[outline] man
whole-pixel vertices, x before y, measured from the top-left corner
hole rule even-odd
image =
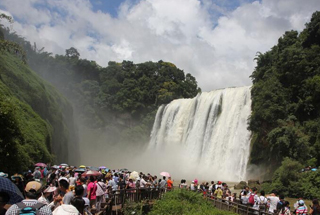
[[[167,184],[166,178],[167,177],[163,176],[163,180],[161,180],[160,185],[160,189],[164,189],[165,188]]]
[[[40,182],[41,178],[41,176],[40,167],[36,167],[34,173],[33,174],[34,180]]]
[[[63,198],[62,200],[63,204],[70,204],[71,200],[74,196],[72,191],[69,190],[69,184],[68,179],[62,177],[61,179],[60,177],[59,184],[59,189],[62,193],[63,194]]]
[[[7,210],[6,215],[18,215],[20,212],[20,210],[27,210],[27,208],[31,209],[31,207],[38,211],[40,215],[52,215],[51,208],[46,205],[38,202],[37,200],[41,195],[41,187],[42,187],[41,183],[40,183],[36,181],[32,181],[27,184],[25,189],[26,195],[26,199],[19,203],[13,205]]]
[[[277,208],[277,205],[280,199],[279,198],[278,196],[277,198],[277,193],[276,191],[272,191],[272,192],[267,198],[270,204],[269,211],[270,213],[274,213]]]
[[[10,198],[9,194],[5,192],[0,192],[0,215],[5,215],[6,211],[7,211],[5,207],[5,205],[9,202]]]
[[[260,200],[259,196],[257,195],[257,191],[258,192],[256,187],[255,187],[251,190],[254,192],[250,195],[253,195],[254,204],[253,205],[253,209],[257,210],[253,213],[255,214],[259,214]]]
[[[96,194],[97,186],[94,176],[91,175],[89,179],[90,183],[89,183],[87,188],[88,198],[90,200],[90,204],[91,208],[95,208],[96,206]]]

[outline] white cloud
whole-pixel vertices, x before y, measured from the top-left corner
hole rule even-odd
[[[155,61],[162,60],[172,62],[185,71],[194,75],[197,79],[200,87],[205,91],[231,86],[251,85],[250,77],[256,63],[253,60],[257,51],[264,52],[268,50],[276,43],[278,38],[287,30],[302,30],[305,23],[309,21],[313,12],[320,9],[320,1],[316,0],[303,1],[297,0],[264,0],[251,3],[244,3],[233,11],[224,7],[217,1],[203,0],[203,2],[196,0],[143,0],[133,5],[129,1],[123,2],[119,10],[117,18],[113,18],[110,14],[93,10],[89,0],[54,0],[1,0],[0,5],[1,9],[13,15],[16,20],[13,27],[15,31],[40,47],[44,46],[48,52],[64,54],[65,50],[72,46],[77,48],[83,58],[97,61],[101,66],[106,66],[108,61],[113,60],[118,61],[131,60],[137,63],[151,60]]]

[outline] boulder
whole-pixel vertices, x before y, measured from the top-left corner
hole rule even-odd
[[[244,181],[240,181],[240,183],[235,185],[234,184],[234,189],[243,189],[245,185],[246,187],[247,185],[248,184]]]

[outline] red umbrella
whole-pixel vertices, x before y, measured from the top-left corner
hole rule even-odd
[[[43,163],[36,163],[35,166],[40,167],[47,167],[47,165]]]
[[[91,170],[88,171],[82,174],[82,176],[92,176],[90,175],[94,176],[98,176],[102,174],[101,173],[97,171]]]

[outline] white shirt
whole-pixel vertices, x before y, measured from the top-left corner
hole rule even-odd
[[[143,178],[140,180],[140,188],[144,188],[147,183]]]
[[[268,198],[270,202],[269,212],[273,213],[274,211],[275,209],[276,211],[277,205],[278,201],[279,203],[279,198],[276,196],[269,196]]]

